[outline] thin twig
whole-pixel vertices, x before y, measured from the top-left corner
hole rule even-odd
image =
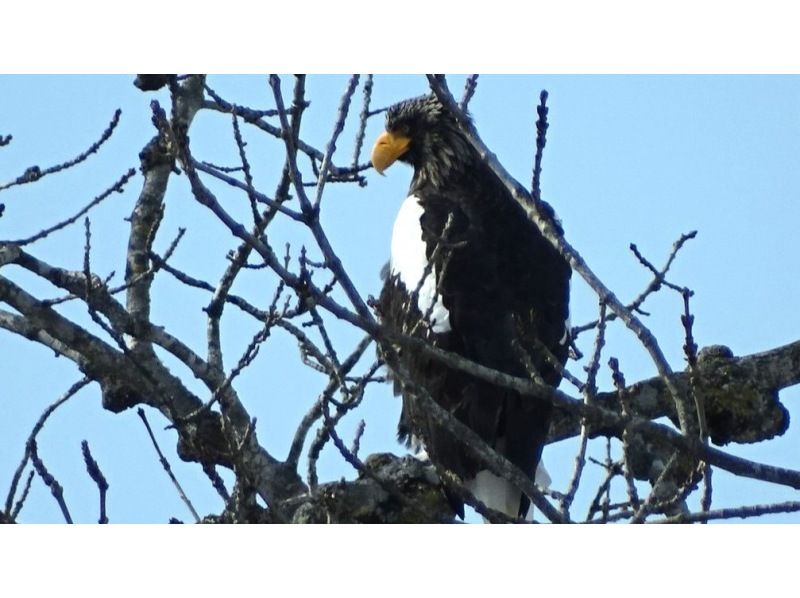
[[[670,478],[678,458],[679,451],[673,451],[672,454],[656,480],[652,484],[652,489],[646,500],[641,504],[634,514],[631,523],[644,523],[646,519],[658,506],[657,503],[660,501],[659,492],[667,482],[671,482]]]
[[[649,523],[682,523],[707,522],[713,520],[757,517],[770,514],[790,513],[800,511],[800,502],[796,501],[789,501],[780,503],[752,505],[733,508],[726,508],[698,513],[684,513],[661,520],[653,521]]]
[[[629,247],[640,263],[654,275],[656,281],[680,293],[682,288],[666,280],[659,272],[640,252],[636,244],[631,243]],[[696,234],[696,231],[692,232]]]
[[[25,452],[23,458],[14,473],[7,497],[5,503],[5,513],[12,513],[12,506],[16,492],[17,487],[23,471],[30,457],[30,447],[52,413],[83,388],[93,381],[86,376],[72,385],[65,393],[49,406],[44,411],[34,425],[27,439]]]
[[[326,432],[326,436],[330,438],[345,460],[358,471],[361,476],[367,477],[375,481],[384,490],[402,505],[415,509],[418,509],[414,502],[400,490],[394,482],[377,474],[360,460],[354,452],[347,448],[339,436],[336,430],[336,425],[338,418],[334,421],[330,414],[327,400],[322,407],[324,424]],[[312,486],[313,493],[317,485]]]
[[[98,523],[106,525],[109,521],[106,512],[106,497],[109,485],[98,464],[91,454],[87,440],[82,440],[81,447],[86,466],[87,472],[98,487],[100,499],[100,511]]]
[[[249,162],[246,155],[245,144],[242,137],[237,117],[234,111],[231,116],[234,136],[242,166],[242,171],[244,175],[246,188],[250,203],[254,226],[258,226],[261,218],[257,206],[257,199],[254,192],[253,179]]]
[[[462,111],[466,113],[470,101],[476,89],[479,75],[477,74],[473,74],[466,78],[464,92],[461,100],[459,106]]]
[[[108,198],[113,192],[122,193],[126,184],[136,173],[135,169],[130,169],[118,179],[118,180],[71,217],[37,233],[29,237],[12,241],[0,241],[6,243],[22,246],[30,244],[45,238],[51,234],[72,224],[104,200]]]
[[[359,118],[359,127],[356,134],[355,145],[352,167],[354,169],[358,167],[358,163],[365,135],[367,122],[370,116],[369,109],[373,85],[373,75],[368,73],[363,90],[363,98],[362,109]]]
[[[623,473],[626,481],[626,485],[630,503],[634,511],[640,509],[640,501],[637,491],[630,461],[630,445],[629,433],[626,427],[622,434],[623,452]],[[612,372],[612,378],[620,403],[623,416],[628,417],[633,415],[625,391],[626,384],[624,376],[619,366],[619,361],[614,357],[610,357],[608,364]]]
[[[612,480],[621,473],[620,468],[617,464],[612,462],[607,458],[606,463],[601,463],[590,457],[590,461],[602,467],[606,470],[606,476],[599,486],[594,498],[591,502],[586,517],[586,521],[591,522],[597,512],[603,509],[604,517],[604,523],[608,516],[608,505],[600,505],[603,498],[609,491]]]
[[[368,469],[355,453],[346,447],[344,443],[339,436],[336,427],[339,417],[335,422],[330,413],[329,406],[329,401],[324,401],[322,405],[322,409],[324,425],[326,436],[330,438],[345,460],[355,469],[360,473],[364,474]]]
[[[284,138],[284,131],[292,130],[282,123],[280,128],[268,123],[262,118],[254,118],[255,111],[250,111],[240,106],[236,106],[237,115],[261,130],[277,138]],[[331,163],[330,170],[332,175],[343,180],[348,180],[362,185],[366,180],[357,174],[372,168],[371,162],[361,163],[356,168],[344,167],[337,167]],[[310,158],[321,162],[324,158],[323,152],[305,142],[298,137],[295,141],[296,148]],[[229,114],[234,107],[217,96],[214,103],[205,102],[204,107],[227,113]],[[294,117],[298,112],[298,106],[294,104],[292,108],[280,108],[270,111],[270,115],[284,115]],[[303,110],[308,104],[304,100],[299,111]],[[277,76],[271,75],[276,79],[280,81]],[[373,112],[368,113],[371,117]]]
[[[611,438],[606,438],[606,456],[605,465],[609,471],[614,470],[618,472],[620,466],[612,460],[611,453]],[[606,486],[602,505],[603,511],[603,520],[607,521],[610,514],[610,494],[611,486],[610,483]]]
[[[329,372],[330,382],[318,400],[319,410],[324,420],[308,450],[308,482],[312,492],[316,489],[318,482],[316,463],[322,450],[329,440],[336,440],[330,432],[347,413],[358,406],[364,394],[367,382],[381,366],[382,362],[374,362],[366,374],[348,392],[346,388],[342,388],[338,380],[343,377],[340,369]],[[346,399],[340,403],[336,404],[337,408],[335,415],[329,415],[329,404],[334,402],[332,398],[333,392],[338,389],[344,392]],[[358,460],[351,460],[350,455],[343,452],[337,443],[337,447],[345,458],[358,470]]]
[[[703,491],[701,501],[701,508],[703,512],[709,512],[711,507],[712,501],[713,487],[712,480],[713,470],[710,464],[703,462],[702,465],[703,473],[702,471],[703,481]]]
[[[312,209],[316,214],[319,211],[324,188],[332,162],[332,158],[336,148],[336,143],[340,134],[343,130],[345,122],[347,118],[352,97],[359,82],[359,75],[352,75],[340,103],[337,116],[335,123],[333,132],[326,147],[325,153],[323,158],[317,183],[315,196]]]
[[[257,356],[259,352],[260,345],[267,340],[271,332],[272,323],[267,322],[253,337],[240,358],[237,363],[223,381],[215,387],[210,398],[198,408],[182,417],[176,419],[176,423],[182,424],[193,420],[207,412],[219,401],[223,409],[223,415],[228,404],[226,398],[227,398],[233,382],[239,374],[251,364]]]
[[[548,109],[546,105],[548,94],[547,90],[542,90],[540,96],[540,102],[537,108],[538,117],[536,123],[537,133],[533,175],[531,193],[534,202],[541,202],[541,196],[540,179],[541,175],[541,164],[543,155],[543,151],[546,144],[546,133],[548,126],[547,119]]]
[[[149,267],[133,276],[129,276],[125,283],[112,288],[107,289],[108,295],[115,295],[128,290],[144,281],[152,281],[155,274],[163,268],[168,267],[167,263],[176,249],[186,232],[187,228],[179,227],[176,235],[170,243],[163,256],[160,256],[152,250],[152,245],[148,242],[147,256],[151,263]],[[103,283],[106,287],[111,277],[107,277]],[[164,214],[161,210],[160,214]]]
[[[29,441],[29,450],[30,458],[34,468],[43,481],[50,490],[60,509],[65,520],[68,524],[72,524],[73,522],[63,495],[63,488],[47,469],[38,455],[36,440]]]
[[[584,423],[581,427],[581,431],[579,447],[575,457],[575,462],[572,476],[566,492],[560,500],[560,510],[567,519],[570,515],[570,508],[573,502],[578,489],[582,474],[586,461],[585,457],[588,444],[588,430]]]
[[[680,290],[683,299],[684,307],[684,312],[681,317],[681,321],[685,331],[685,337],[684,350],[689,369],[690,377],[689,391],[695,404],[697,418],[700,437],[706,443],[708,438],[708,433],[704,401],[699,385],[697,382],[699,377],[697,370],[697,354],[698,348],[693,336],[693,329],[694,317],[691,312],[690,307],[690,299],[694,292],[685,287]]]
[[[597,394],[596,377],[599,370],[599,366],[602,350],[605,344],[606,318],[606,304],[601,299],[599,310],[600,311],[599,322],[592,355],[589,365],[586,366],[587,376],[587,380],[584,389],[584,398],[586,403],[593,403]]]
[[[350,451],[353,455],[357,457],[360,447],[360,442],[364,432],[366,424],[364,419],[361,419],[357,426],[351,446]]]
[[[374,317],[344,268],[338,256],[334,251],[326,234],[319,221],[317,205],[321,197],[321,191],[318,187],[315,208],[311,203],[303,188],[302,181],[296,161],[296,150],[291,136],[284,136],[292,180],[303,212],[307,217],[307,224],[325,258],[326,265],[331,271],[358,314],[367,321],[374,322]],[[280,87],[280,79],[274,75],[270,75],[270,82],[280,114],[283,130],[289,129]],[[222,209],[209,190],[204,188],[202,201],[211,208],[225,222],[231,218],[222,216]],[[346,115],[350,97],[354,88],[355,76],[351,80],[340,105],[339,118],[343,119]],[[329,143],[329,155],[335,148],[335,139],[338,135],[335,129],[334,135]],[[197,197],[198,185],[192,181]],[[274,262],[270,266],[280,274]]]
[[[22,493],[19,499],[15,504],[13,510],[10,515],[11,520],[16,520],[29,494],[32,482],[35,475],[35,471],[30,470],[28,476],[24,485]]]
[[[587,374],[587,380],[583,387],[584,402],[588,404],[594,403],[597,391],[596,380],[602,349],[605,343],[606,319],[606,305],[601,302],[599,307],[600,311],[599,323],[595,340],[593,354],[589,364],[586,368]],[[582,419],[579,449],[575,459],[575,464],[572,477],[566,492],[561,501],[561,511],[568,516],[570,507],[573,502],[579,486],[586,461],[585,457],[588,444],[588,429],[587,422]]]
[[[315,370],[327,373],[336,367],[329,359],[311,340],[302,330],[291,322],[285,319],[281,319],[276,322],[277,326],[285,330],[294,337],[297,341],[303,363]],[[313,358],[316,363],[309,361],[309,356]]]
[[[221,338],[220,323],[225,303],[225,298],[249,255],[250,249],[245,246],[240,246],[230,264],[223,275],[206,310],[208,316],[207,327],[208,360],[211,366],[223,372],[224,366],[221,344]],[[232,120],[234,135],[245,178],[246,189],[250,203],[253,220],[253,227],[256,234],[262,233],[264,229],[263,220],[259,214],[250,166],[246,156],[245,147],[240,131],[236,114],[232,111]]]
[[[654,272],[654,277],[642,293],[634,299],[631,303],[627,305],[627,309],[633,312],[641,312],[641,307],[645,300],[654,292],[658,291],[661,287],[666,275],[670,268],[679,251],[687,241],[696,237],[698,231],[694,231],[682,235],[673,245],[672,250],[665,264],[661,270]],[[583,325],[573,327],[572,332],[573,338],[586,331],[592,329],[597,326],[598,322],[596,320]],[[618,315],[611,313],[607,318],[609,322],[616,319]]]
[[[296,221],[303,221],[303,216],[292,210],[284,206],[278,201],[270,198],[254,189],[248,189],[247,184],[236,179],[203,162],[199,162],[194,159],[193,166],[199,171],[204,172],[229,185],[243,190],[251,194],[259,203],[263,203],[270,208],[283,214]]]
[[[134,356],[120,331],[114,328],[112,319],[112,325],[107,324],[102,318],[95,307],[95,297],[94,278],[91,272],[90,262],[91,246],[91,224],[88,217],[84,220],[85,236],[84,259],[83,267],[84,289],[84,294],[83,298],[89,314],[92,320],[106,332],[115,342],[118,347],[142,372],[146,371],[144,367],[140,365],[139,360]]]
[[[296,431],[286,459],[286,463],[296,469],[298,465],[303,446],[308,433],[316,420],[320,418],[322,414],[322,402],[326,393],[334,392],[335,387],[335,383],[332,378],[320,397],[306,415],[302,419]],[[342,362],[341,366],[340,375],[346,375],[356,364],[361,358],[364,352],[373,343],[373,339],[370,335],[366,335],[359,343],[350,355]],[[279,325],[285,324],[287,322],[279,322]]]
[[[221,173],[228,174],[239,172],[242,172],[243,168],[240,166],[225,166],[211,162],[207,160],[203,160],[196,165],[198,169],[202,166],[212,169]]]
[[[156,264],[158,268],[163,270],[171,275],[177,280],[185,285],[213,293],[215,289],[210,283],[196,278],[164,262],[163,258],[154,253],[150,253],[150,257]],[[245,313],[262,322],[266,322],[269,317],[268,312],[258,309],[242,297],[234,294],[229,294],[225,296],[225,302],[235,306]]]
[[[255,121],[264,117],[273,117],[277,115],[277,110],[273,109],[267,109],[257,110],[238,105],[232,105],[225,100],[213,89],[207,84],[203,85],[207,94],[212,97],[213,101],[208,100],[204,100],[203,104],[203,108],[236,115],[244,119],[249,122]]]
[[[344,377],[340,377],[338,373],[341,367],[338,356],[330,336],[327,331],[324,321],[316,307],[312,307],[308,310],[312,318],[312,323],[317,329],[323,342],[326,352],[327,361],[331,364],[336,377],[336,381],[343,390],[347,391],[346,381]]]
[[[581,392],[586,384],[574,375],[560,362],[549,348],[538,338],[534,337],[533,342],[536,349],[539,353],[547,359],[548,363],[558,374],[562,378],[566,380]]]
[[[16,185],[21,185],[37,181],[44,177],[70,168],[85,160],[91,155],[97,152],[102,145],[109,139],[118,125],[121,114],[121,110],[117,109],[114,114],[111,121],[102,134],[100,138],[85,151],[74,158],[49,168],[42,170],[37,166],[30,167],[20,176],[16,179],[4,185],[0,185],[0,192]]]
[[[197,523],[200,523],[201,519],[173,473],[169,463],[163,454],[153,433],[144,411],[140,406],[137,410],[137,414],[143,422],[153,445],[158,455],[160,463],[175,487],[180,497],[191,513]]]
[[[290,192],[292,185],[292,162],[297,160],[297,147],[300,143],[300,134],[304,112],[309,103],[305,97],[305,90],[306,76],[302,74],[296,74],[293,89],[291,116],[289,123],[290,130],[286,132],[291,138],[294,143],[294,153],[287,151],[284,162],[280,179],[276,187],[275,193],[276,203],[280,205],[292,198]],[[271,222],[277,214],[277,210],[270,208],[264,218],[266,223]],[[303,214],[299,214],[300,221],[304,222]],[[288,261],[285,267],[288,267]]]
[[[686,356],[689,372],[689,391],[694,401],[697,411],[700,436],[704,444],[708,444],[708,431],[703,391],[699,382],[697,346],[693,336],[693,329],[694,317],[691,313],[690,302],[693,292],[687,288],[682,288],[681,293],[684,305],[684,313],[681,317],[681,321],[684,327],[685,335],[684,351]],[[700,466],[702,470],[703,484],[703,489],[701,501],[701,507],[704,512],[710,511],[713,493],[712,474],[712,466],[706,462],[702,462]]]

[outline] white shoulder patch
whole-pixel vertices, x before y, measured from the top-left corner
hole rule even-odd
[[[391,242],[390,273],[397,274],[410,293],[416,289],[424,275],[427,264],[426,247],[422,237],[421,218],[423,211],[416,196],[411,195],[402,204],[394,223]],[[436,273],[431,269],[419,289],[417,304],[419,311],[424,314],[433,306],[430,317],[433,324],[432,329],[436,334],[450,331],[449,313],[436,290]]]

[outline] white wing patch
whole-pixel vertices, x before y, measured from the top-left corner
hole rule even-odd
[[[420,221],[423,211],[416,196],[411,195],[402,204],[394,223],[391,242],[390,273],[398,275],[410,294],[416,289],[424,275],[427,264],[426,245],[422,237],[422,230]],[[431,308],[430,317],[433,333],[443,333],[451,330],[448,312],[436,290],[436,274],[432,268],[420,287],[417,300],[417,307],[423,315]]]

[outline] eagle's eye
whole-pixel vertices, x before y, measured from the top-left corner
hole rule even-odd
[[[404,137],[410,137],[410,128],[409,124],[405,123],[401,123],[395,127],[393,132],[400,135]]]

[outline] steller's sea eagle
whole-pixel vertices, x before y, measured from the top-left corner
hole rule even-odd
[[[414,172],[408,196],[400,208],[393,227],[390,261],[376,310],[382,322],[391,329],[425,339],[443,350],[454,352],[483,365],[514,376],[527,377],[531,362],[546,383],[557,386],[561,377],[551,361],[566,362],[569,344],[568,310],[570,267],[527,217],[459,129],[459,125],[433,94],[400,102],[387,110],[385,132],[378,137],[372,152],[372,164],[380,174],[397,160],[412,165]],[[437,425],[415,401],[414,386],[422,387],[432,398],[533,479],[548,431],[552,404],[493,385],[407,349],[397,347],[385,357],[403,401],[397,437],[410,445],[422,444],[433,462],[459,475],[476,497],[490,507],[511,517],[526,516],[530,502],[516,487],[486,470],[464,447],[462,442]],[[543,204],[545,213],[559,226],[549,205]],[[455,506],[463,518],[463,503]]]

